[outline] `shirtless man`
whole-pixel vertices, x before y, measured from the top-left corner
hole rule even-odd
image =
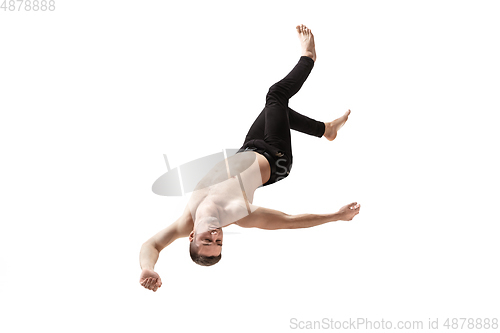
[[[342,117],[330,122],[320,122],[298,113],[288,107],[288,100],[299,91],[313,67],[316,60],[314,37],[310,29],[300,24],[296,28],[301,45],[302,53],[299,61],[292,71],[283,79],[272,86],[266,97],[266,106],[250,128],[243,145],[237,153],[220,162],[198,183],[182,215],[173,223],[153,236],[142,245],[140,253],[140,265],[142,269],[139,282],[143,287],[155,291],[162,285],[160,277],[154,270],[160,251],[177,239],[183,237],[189,237],[191,258],[196,263],[205,266],[213,265],[221,259],[223,227],[233,224],[246,228],[258,228],[268,230],[307,228],[338,220],[350,220],[359,213],[360,205],[355,202],[342,207],[338,212],[327,214],[309,214],[289,215],[279,211],[252,205],[254,193],[258,187],[266,186],[283,179],[289,175],[293,161],[290,134],[291,129],[307,134],[333,141],[348,118],[350,109]]]

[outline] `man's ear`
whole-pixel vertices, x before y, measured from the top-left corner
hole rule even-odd
[[[191,243],[194,239],[194,229],[189,235],[189,240]]]

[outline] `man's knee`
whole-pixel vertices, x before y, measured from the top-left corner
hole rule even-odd
[[[280,88],[278,84],[276,83],[270,87],[266,96],[266,101],[271,102],[277,102],[277,103],[285,105],[286,103],[286,96],[284,92]]]
[[[268,91],[268,95],[273,95],[277,93],[280,93],[280,88],[279,83],[276,83],[274,84],[270,87]]]

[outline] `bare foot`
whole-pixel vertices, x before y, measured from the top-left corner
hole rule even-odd
[[[350,108],[343,116],[334,120],[335,121],[325,123],[325,131],[324,135],[329,141],[333,141],[336,138],[338,130],[345,124],[351,111],[350,112]]]
[[[301,55],[303,56],[307,56],[311,58],[315,61],[316,61],[316,53],[315,48],[314,37],[310,29],[305,26],[301,24],[296,27],[297,33],[298,31],[298,36],[301,43],[302,52]]]

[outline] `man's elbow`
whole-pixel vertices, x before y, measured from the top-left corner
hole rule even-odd
[[[143,243],[141,247],[145,249],[156,250],[159,252],[162,250],[159,250],[157,245],[155,241],[151,239],[150,239]]]
[[[282,229],[300,229],[306,227],[301,219],[299,215],[287,215],[282,222],[285,227]]]
[[[290,229],[294,229],[298,228],[298,227],[294,220],[293,215],[290,215],[283,213],[283,215],[278,218],[274,219],[269,225],[271,230]]]

